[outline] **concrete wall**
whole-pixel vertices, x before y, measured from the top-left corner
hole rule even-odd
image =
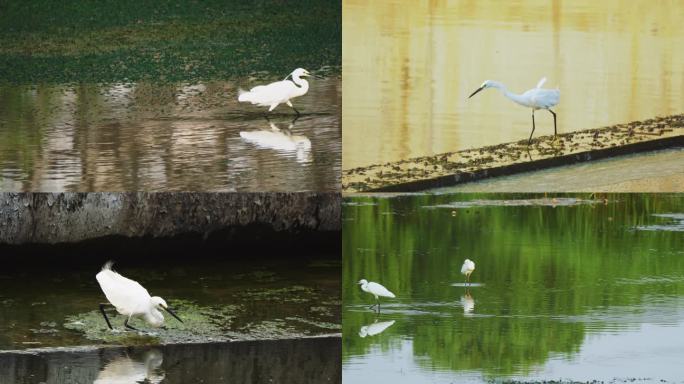
[[[48,244],[75,242],[107,236],[144,237],[159,238],[198,233],[207,236],[214,232],[255,225],[278,232],[287,231],[339,231],[341,227],[341,195],[337,193],[0,193],[0,244],[14,245],[31,243]]]

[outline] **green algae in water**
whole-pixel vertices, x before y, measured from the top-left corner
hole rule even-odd
[[[294,286],[290,287],[273,289],[251,289],[241,294],[243,297],[255,300],[262,300],[286,302],[299,303],[305,303],[314,300],[317,296],[313,288],[301,286]]]
[[[341,330],[341,325],[339,324],[327,322],[319,321],[312,320],[299,317],[289,317],[285,318],[288,320],[299,322],[323,329],[337,330]]]
[[[261,283],[266,282],[274,282],[279,280],[277,276],[274,272],[266,271],[252,271],[254,272],[240,274],[236,274],[232,276],[233,279],[240,280],[245,279]]]
[[[129,324],[138,329],[139,331],[125,330],[123,324],[126,318],[112,311],[107,311],[114,330],[109,330],[99,310],[89,312],[67,317],[64,328],[82,332],[87,339],[101,342],[130,345],[180,343],[186,342],[226,341],[231,340],[225,331],[230,327],[232,321],[242,309],[236,305],[228,305],[218,308],[204,307],[185,301],[174,301],[174,306],[183,323],[178,322],[174,317],[166,316],[164,325],[166,329],[150,327],[143,319],[134,318]]]

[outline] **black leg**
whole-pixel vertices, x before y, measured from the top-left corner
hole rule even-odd
[[[125,323],[124,321],[124,326],[129,329],[136,331],[138,331],[137,329],[129,325],[128,322],[130,318],[126,318]]]
[[[532,113],[532,119],[533,127],[532,131],[528,140],[528,147],[531,143],[532,136],[535,130],[534,110],[533,108]]]
[[[104,308],[106,304],[102,304],[102,302],[99,306],[99,308],[110,330],[113,330],[113,328],[107,316]]]
[[[301,117],[300,116],[300,113],[293,105],[292,108],[296,113],[297,118]]]
[[[554,136],[558,135],[557,134],[556,119],[556,113],[553,111],[549,109],[547,110],[553,115],[554,121]]]

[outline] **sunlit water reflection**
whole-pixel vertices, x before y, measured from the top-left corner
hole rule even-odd
[[[495,90],[487,90],[468,100],[468,95],[486,79],[502,81],[512,92],[521,93],[535,86],[540,78],[547,77],[546,87],[561,89],[560,103],[557,107],[559,132],[563,133],[684,112],[684,35],[684,8],[671,2],[633,1],[509,1],[504,3],[493,1],[408,2],[396,0],[368,1],[350,0],[343,2],[343,96],[344,108],[343,169],[433,154],[527,139],[531,129],[530,111],[512,103]],[[549,113],[542,111],[537,114],[535,135],[553,134],[553,120]]]
[[[220,191],[331,191],[339,189],[341,158],[341,82],[339,78],[312,79],[309,93],[292,101],[303,115],[295,121],[293,111],[285,105],[278,106],[269,122],[262,114],[264,109],[236,102],[237,87],[255,85],[250,82],[239,84],[231,81],[168,85],[149,83],[13,86],[0,85],[0,188],[7,191],[37,190],[44,191],[105,191],[128,190],[162,191],[185,190]],[[257,132],[282,132],[280,137],[263,138]]]
[[[343,380],[350,383],[485,382],[492,380],[615,380],[647,379],[639,382],[681,382],[684,370],[678,362],[684,358],[684,349],[680,341],[684,331],[684,239],[681,227],[684,208],[683,196],[659,194],[649,195],[611,194],[606,195],[444,194],[345,198],[343,237]],[[381,299],[380,313],[368,308],[375,298],[361,291],[356,283],[361,277],[381,283],[397,295],[396,299]],[[466,257],[477,262],[470,284],[465,284],[459,268]]]

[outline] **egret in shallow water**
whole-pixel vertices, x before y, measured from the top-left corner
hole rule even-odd
[[[461,269],[461,273],[466,276],[466,282],[469,283],[469,280],[470,276],[475,269],[475,263],[469,259],[465,259]]]
[[[274,82],[267,85],[256,86],[247,91],[240,89],[238,100],[240,102],[249,102],[255,105],[269,107],[268,112],[273,111],[280,103],[285,103],[294,110],[298,117],[300,115],[299,111],[294,107],[290,100],[296,97],[302,96],[308,92],[309,86],[309,82],[301,77],[312,76],[308,71],[302,68],[297,68],[282,81]],[[289,76],[293,80],[287,80]]]
[[[554,121],[554,137],[557,133],[556,124],[556,113],[550,109],[559,103],[560,95],[559,89],[547,89],[541,88],[547,78],[542,78],[538,83],[536,87],[527,91],[522,94],[516,94],[508,91],[506,87],[500,82],[489,80],[484,81],[482,85],[469,96],[469,99],[482,90],[488,88],[497,88],[508,98],[518,104],[532,109],[532,131],[528,140],[528,145],[530,144],[535,128],[534,114],[535,110],[543,109],[547,110],[553,115]]]
[[[164,321],[164,317],[160,310],[161,309],[166,311],[179,321],[183,322],[168,306],[164,299],[156,296],[151,297],[146,289],[137,282],[121,275],[111,269],[113,262],[110,261],[105,264],[102,269],[96,276],[98,282],[107,299],[116,309],[118,313],[127,317],[124,323],[125,327],[136,331],[138,330],[127,323],[134,317],[142,317],[151,325],[155,327],[160,327]],[[105,311],[106,304],[100,304],[100,310],[109,328],[113,329]]]
[[[363,291],[367,292],[375,296],[376,302],[377,303],[370,307],[371,309],[377,305],[378,312],[380,309],[379,297],[395,298],[395,295],[386,288],[380,284],[373,282],[369,282],[365,279],[361,279],[358,283]]]

